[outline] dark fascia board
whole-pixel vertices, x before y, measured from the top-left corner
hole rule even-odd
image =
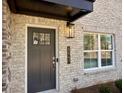
[[[94,2],[97,0],[88,0],[86,1]]]
[[[87,12],[83,12],[81,11],[75,15],[74,16],[70,18],[69,22],[72,22],[82,17],[83,16],[88,15],[86,14],[91,13],[91,11]]]
[[[9,4],[10,10],[14,13],[16,13],[16,5],[14,0],[7,0],[8,6]]]
[[[86,0],[43,0],[41,1],[45,1],[58,4],[62,5],[69,6],[80,9],[89,10],[87,11],[92,11],[93,9],[93,2]]]

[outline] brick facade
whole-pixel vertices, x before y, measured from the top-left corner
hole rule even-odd
[[[11,73],[10,72],[9,64],[11,60],[11,54],[10,50],[11,44],[11,14],[8,6],[6,2],[6,0],[3,0],[2,6],[3,4],[2,11],[3,9],[2,14],[3,14],[2,18],[3,16],[2,23],[3,21],[2,34],[2,75],[3,73],[2,78],[2,91],[6,93],[6,92],[9,93],[9,82],[11,77],[10,76]]]
[[[26,86],[25,85],[25,70],[26,44],[26,25],[28,24],[46,26],[50,26],[57,27],[59,32],[58,39],[59,47],[58,45],[59,61],[59,70],[58,68],[59,75],[59,79],[58,77],[59,83],[59,93],[68,93],[75,87],[80,88],[90,86],[96,84],[115,80],[121,78],[121,64],[122,66],[121,59],[122,52],[121,37],[122,37],[121,30],[121,0],[97,0],[95,3],[94,8],[94,12],[90,14],[83,17],[75,22],[75,38],[71,39],[67,39],[65,36],[66,30],[67,30],[65,21],[56,20],[39,17],[28,16],[24,15],[16,14],[11,13],[11,30],[5,30],[5,32],[7,32],[11,31],[11,38],[12,36],[11,45],[11,49],[7,47],[8,51],[5,53],[10,53],[11,51],[11,55],[12,57],[9,66],[11,70],[11,83],[10,81],[11,89],[11,93],[25,93]],[[115,46],[116,44],[115,50],[115,54],[116,66],[113,68],[98,70],[97,71],[85,72],[83,68],[83,33],[87,31],[90,32],[109,33],[113,33],[115,36]],[[67,46],[71,46],[71,64],[67,64],[66,50]],[[78,82],[73,82],[73,78],[78,78]],[[6,27],[4,28],[4,20],[3,22],[3,30],[8,28]],[[8,20],[7,21],[6,19],[5,24],[6,26],[8,24]],[[113,3],[114,4],[118,5],[113,7]],[[7,39],[4,39],[3,37],[3,41]],[[7,40],[9,40],[8,37]],[[6,61],[9,62],[9,60]],[[4,50],[3,53],[4,54]]]

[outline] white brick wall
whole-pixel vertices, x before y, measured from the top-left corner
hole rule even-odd
[[[6,0],[4,0],[2,3],[2,92],[9,93],[11,92],[9,92],[10,84],[10,79],[11,81],[10,74],[11,74],[10,71],[9,64],[11,60],[11,54],[10,50],[11,46],[11,13],[8,6],[6,2]]]
[[[11,69],[12,76],[11,85],[11,89],[12,93],[24,93],[25,89],[25,58],[26,50],[25,52],[26,32],[26,24],[42,25],[47,26],[53,26],[58,27],[59,31],[59,39],[58,37],[59,43],[59,57],[60,61],[59,66],[59,84],[60,92],[58,93],[69,93],[70,90],[76,86],[79,88],[85,87],[99,83],[116,80],[116,79],[121,78],[121,50],[122,47],[121,42],[121,0],[96,0],[94,7],[94,12],[83,17],[75,22],[75,38],[71,39],[67,39],[65,36],[66,28],[66,22],[57,20],[49,19],[45,18],[28,16],[16,14],[12,14],[12,45],[11,50],[12,54]],[[89,73],[85,73],[83,69],[83,33],[84,31],[97,32],[111,33],[115,34],[116,56],[116,68],[93,72]],[[71,46],[71,64],[67,64],[66,49],[67,46]],[[74,85],[73,78],[79,78],[79,81],[75,84]]]

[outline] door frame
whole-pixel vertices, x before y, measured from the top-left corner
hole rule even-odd
[[[26,25],[25,29],[26,27],[25,34],[25,93],[27,93],[28,87],[28,79],[27,81],[28,77],[27,75],[28,73],[27,69],[28,65],[27,62],[28,64],[28,54],[27,49],[28,51],[28,44],[27,46],[28,42],[28,27],[32,27],[36,28],[34,27],[39,28],[43,28],[54,29],[55,31],[55,54],[56,58],[59,58],[59,33],[57,25],[56,27],[54,26],[50,26],[40,25],[30,24],[26,24]],[[56,61],[56,86],[55,90],[59,91],[59,59],[57,63]]]

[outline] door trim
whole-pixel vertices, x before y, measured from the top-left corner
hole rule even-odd
[[[55,29],[55,54],[56,58],[59,58],[59,34],[58,27],[52,26],[37,25],[33,24],[26,24],[26,25],[25,29],[26,27],[25,32],[25,93],[27,93],[28,87],[28,83],[27,79],[28,79],[27,75],[28,73],[27,69],[28,63],[27,65],[28,59],[27,61],[28,57],[27,59],[28,55],[28,51],[27,53],[28,48],[27,43],[28,45],[28,32],[27,34],[28,30],[27,28],[30,27],[46,28],[51,29]],[[56,62],[56,86],[55,90],[58,91],[59,91],[59,62]]]

